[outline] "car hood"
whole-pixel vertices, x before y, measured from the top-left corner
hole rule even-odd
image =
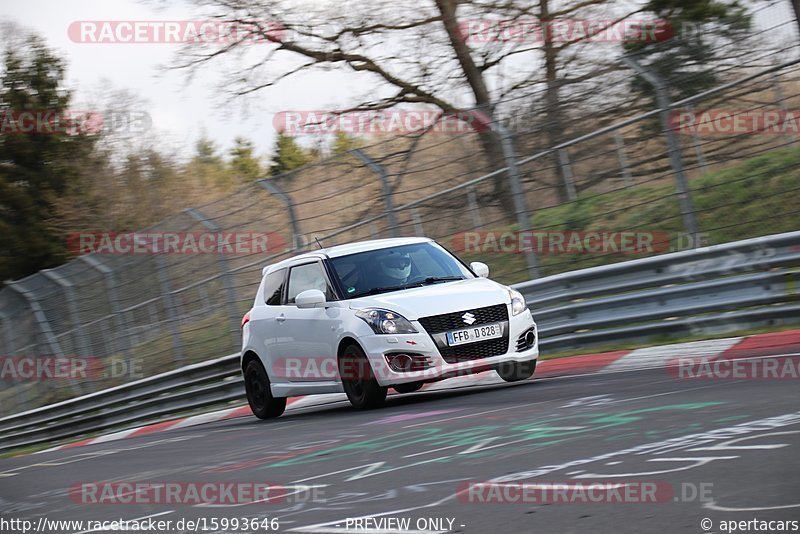
[[[439,283],[387,293],[357,298],[350,301],[350,309],[356,309],[373,307],[387,309],[398,313],[410,320],[416,320],[423,317],[479,308],[510,302],[508,290],[500,284],[484,278],[474,278],[465,280]]]

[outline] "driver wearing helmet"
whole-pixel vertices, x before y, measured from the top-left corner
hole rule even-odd
[[[411,259],[409,254],[396,251],[389,251],[382,254],[377,258],[378,268],[383,280],[382,285],[393,286],[405,284],[411,273]]]

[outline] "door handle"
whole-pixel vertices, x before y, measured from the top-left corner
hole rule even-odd
[[[284,314],[280,314],[280,315],[276,317],[276,321],[280,323],[284,322],[286,319],[285,315]]]

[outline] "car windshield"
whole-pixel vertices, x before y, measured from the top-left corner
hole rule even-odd
[[[346,299],[356,297],[470,278],[475,277],[466,267],[443,248],[433,243],[425,242],[362,252],[330,259],[334,272],[345,291]]]

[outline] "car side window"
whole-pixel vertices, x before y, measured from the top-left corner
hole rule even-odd
[[[280,269],[280,270],[272,272],[267,275],[264,287],[264,297],[266,304],[276,306],[281,304],[286,269]]]
[[[288,288],[288,303],[294,303],[297,295],[302,292],[311,289],[317,289],[321,291],[325,294],[327,300],[332,300],[333,293],[327,282],[323,269],[319,262],[315,262],[294,267],[291,268],[289,277]]]
[[[354,262],[348,262],[344,261],[333,266],[345,290],[346,294],[350,294],[354,293],[360,289],[362,285],[361,264]]]

